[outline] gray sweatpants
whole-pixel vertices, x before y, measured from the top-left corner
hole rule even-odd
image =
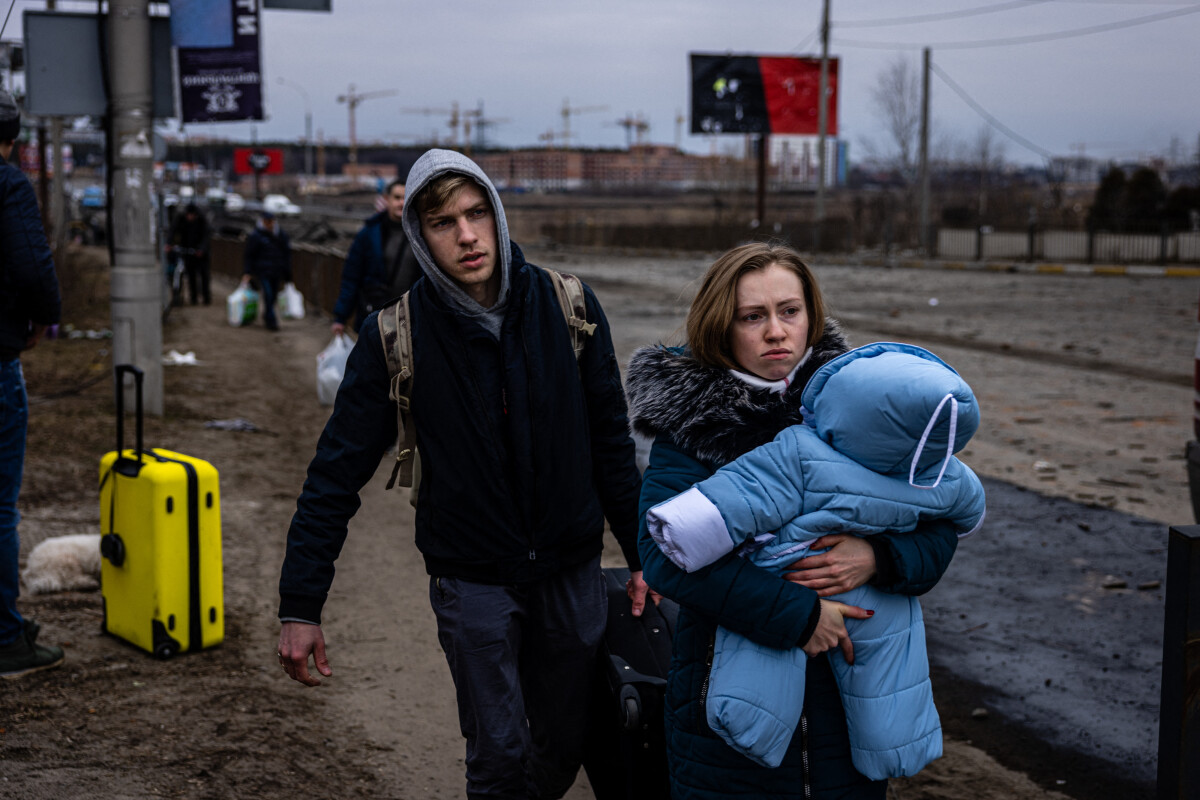
[[[569,568],[544,581],[523,585],[489,585],[448,578],[430,578],[430,600],[438,621],[438,635],[455,683],[461,731],[466,740],[467,797],[472,798],[559,798],[571,787],[581,763],[587,730],[590,682],[594,675],[594,658],[606,624],[607,608],[598,557],[580,566]]]

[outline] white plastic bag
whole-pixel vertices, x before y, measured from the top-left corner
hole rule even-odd
[[[237,327],[253,323],[257,316],[259,301],[258,293],[248,286],[240,286],[227,297],[227,318],[230,325]]]
[[[317,357],[317,392],[320,405],[332,405],[334,401],[345,371],[346,362],[353,345],[348,336],[342,334],[334,337],[330,343]]]
[[[281,291],[277,300],[277,307],[282,317],[289,319],[303,319],[305,315],[304,297],[292,282],[287,282]]]

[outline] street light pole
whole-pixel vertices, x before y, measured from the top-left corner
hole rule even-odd
[[[113,363],[139,366],[144,374],[144,406],[147,413],[157,416],[163,415],[162,328],[163,274],[155,259],[151,194],[153,169],[149,0],[110,0],[108,18],[108,48],[111,83],[111,135],[108,145],[112,152],[113,188],[110,206],[112,237],[111,309],[113,325]],[[132,399],[133,386],[117,386],[117,391],[125,391],[127,401]]]
[[[311,176],[313,172],[312,114],[309,94],[303,87],[293,81],[280,77],[276,81],[281,85],[286,85],[298,91],[304,100],[305,108],[305,132],[304,136],[305,150],[305,174]]]

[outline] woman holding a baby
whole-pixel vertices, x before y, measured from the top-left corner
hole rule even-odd
[[[827,317],[814,274],[791,248],[756,243],[737,247],[709,268],[687,317],[685,347],[645,347],[633,355],[627,376],[632,426],[654,440],[642,490],[640,549],[648,585],[681,605],[666,696],[667,745],[673,797],[885,798],[888,777],[913,774],[941,753],[941,732],[929,687],[920,609],[914,598],[934,587],[950,563],[959,538],[980,525],[983,508],[982,489],[969,469],[952,457],[974,431],[979,416],[969,389],[937,356],[909,345],[879,344],[851,351],[836,321]],[[902,416],[914,420],[897,428],[886,427]]]

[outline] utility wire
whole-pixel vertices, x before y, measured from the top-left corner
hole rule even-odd
[[[2,26],[0,26],[0,37],[2,37],[4,32],[6,28],[17,0],[11,0],[9,9],[5,17],[4,22]]]
[[[1054,158],[1054,154],[1032,142],[1009,128],[984,109],[963,89],[939,67],[931,61],[930,66],[931,70],[965,101],[969,106],[979,114],[993,127],[1017,143],[1047,160]]]
[[[937,50],[966,49],[1015,45],[1058,40],[1121,29],[1183,16],[1200,12],[1200,3],[1183,9],[1169,11],[1137,18],[1072,30],[1000,39],[940,43],[874,42],[853,41],[837,38],[837,44],[844,47],[855,47],[885,49],[919,49],[930,46]]]
[[[820,35],[820,26],[819,26],[806,37],[793,49],[798,51],[802,51],[808,46],[810,42],[815,40]]]
[[[855,28],[877,27],[897,25],[916,24],[947,20],[998,12],[1050,2],[1055,0],[1014,0],[1014,1],[969,9],[905,17],[869,20],[860,20],[848,21],[838,20],[831,22],[831,26]]]

